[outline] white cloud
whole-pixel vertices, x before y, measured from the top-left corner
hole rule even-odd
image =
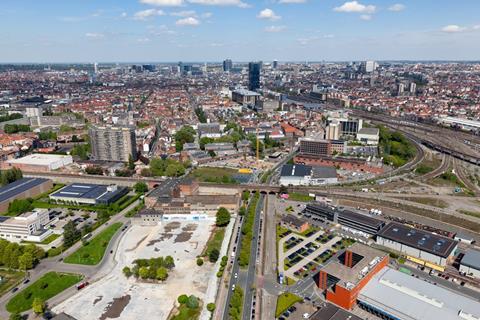
[[[85,34],[86,37],[92,39],[101,39],[105,38],[105,35],[103,33],[99,33],[89,32]]]
[[[333,8],[335,9],[333,10],[339,12],[354,13],[358,13],[369,14],[375,13],[376,10],[376,6],[372,5],[366,5],[362,4],[355,0],[356,1],[345,2],[342,6]]]
[[[298,4],[305,3],[308,1],[306,0],[279,0],[279,3],[286,4]]]
[[[145,4],[157,6],[180,6],[184,4],[183,0],[140,0],[140,3]]]
[[[145,37],[143,38],[141,38],[137,39],[137,42],[142,43],[147,43],[151,41],[149,38]]]
[[[171,12],[170,15],[173,16],[184,17],[197,16],[196,12],[193,10],[183,10],[185,11]]]
[[[406,7],[406,6],[400,3],[397,3],[393,5],[388,8],[389,11],[398,12],[403,11]]]
[[[372,19],[372,15],[364,14],[365,15],[360,15],[360,19],[367,21],[370,21]]]
[[[467,30],[467,28],[459,26],[460,25],[448,25],[444,27],[440,30],[446,33],[455,33],[462,32]]]
[[[180,19],[176,21],[176,25],[181,26],[198,26],[200,23],[201,22],[197,19],[193,17],[189,17],[181,19]]]
[[[331,39],[335,37],[333,34],[326,34],[322,37],[326,39]]]
[[[477,25],[473,26],[473,29],[476,30],[480,30],[480,25]]]
[[[264,31],[267,32],[271,33],[275,33],[283,31],[286,29],[286,26],[277,26],[271,25],[273,26],[269,26],[265,27]]]
[[[262,19],[272,20],[277,20],[281,19],[281,17],[275,14],[273,10],[267,8],[263,10],[257,15],[257,18]]]
[[[134,15],[134,20],[147,20],[153,17],[158,16],[162,16],[166,14],[161,10],[151,9],[147,9],[145,10],[136,12]]]
[[[214,14],[210,12],[206,12],[202,14],[201,13],[201,17],[207,19],[212,17],[213,15]]]
[[[121,18],[125,18],[129,15],[125,12],[124,12],[123,13],[122,12],[120,16]]]
[[[193,4],[205,5],[216,6],[235,6],[243,8],[247,8],[251,6],[250,5],[241,1],[242,0],[189,0],[187,1]]]

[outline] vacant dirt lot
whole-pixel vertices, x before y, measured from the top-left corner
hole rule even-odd
[[[196,256],[200,254],[208,238],[213,221],[182,221],[165,223],[161,226],[149,227],[133,226],[121,240],[115,259],[116,264],[108,275],[93,283],[71,298],[54,308],[58,312],[63,311],[80,320],[107,319],[166,319],[177,297],[181,294],[193,294],[203,299],[207,290],[207,282],[215,272],[215,268],[207,263],[200,267],[196,266]],[[134,260],[140,258],[148,258],[168,255],[174,257],[176,265],[165,284],[144,283],[137,281],[133,278],[127,279],[121,271],[124,266],[131,266]]]

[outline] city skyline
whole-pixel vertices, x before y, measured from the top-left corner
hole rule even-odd
[[[480,10],[480,4],[472,1],[461,1],[439,4],[432,1],[344,1],[281,0],[277,1],[205,0],[128,0],[120,5],[111,0],[91,3],[50,1],[41,3],[30,1],[15,2],[10,0],[5,2],[0,13],[2,29],[0,38],[5,45],[0,57],[1,63],[98,62],[220,61],[230,57],[233,61],[274,60],[295,61],[406,60],[477,60],[476,52],[480,49],[480,20],[470,13]]]

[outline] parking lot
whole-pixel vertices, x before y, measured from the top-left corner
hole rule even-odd
[[[205,296],[209,279],[216,273],[213,265],[207,263],[200,267],[196,265],[196,257],[200,255],[208,239],[213,221],[172,221],[159,226],[132,226],[120,241],[119,246],[114,258],[115,262],[107,276],[96,281],[71,298],[54,308],[56,312],[65,312],[80,320],[116,318],[127,319],[167,319],[178,296],[182,294],[193,294],[203,300]],[[137,280],[133,277],[127,279],[122,272],[122,267],[131,266],[134,260],[140,258],[148,258],[171,255],[174,259],[176,266],[170,273],[166,283],[150,283]]]

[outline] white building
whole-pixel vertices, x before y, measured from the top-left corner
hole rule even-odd
[[[16,217],[7,218],[2,221],[0,219],[0,237],[12,242],[28,241],[41,242],[53,233],[51,229],[43,229],[50,221],[48,209],[35,209],[31,212],[28,212]]]
[[[6,161],[6,168],[16,167],[22,170],[34,172],[39,171],[45,172],[46,171],[52,171],[64,167],[73,163],[73,158],[69,155],[40,154],[33,154],[17,159],[13,159]]]
[[[379,141],[379,129],[377,128],[363,128],[358,131],[356,138],[357,140],[365,143],[368,145],[378,145]]]

